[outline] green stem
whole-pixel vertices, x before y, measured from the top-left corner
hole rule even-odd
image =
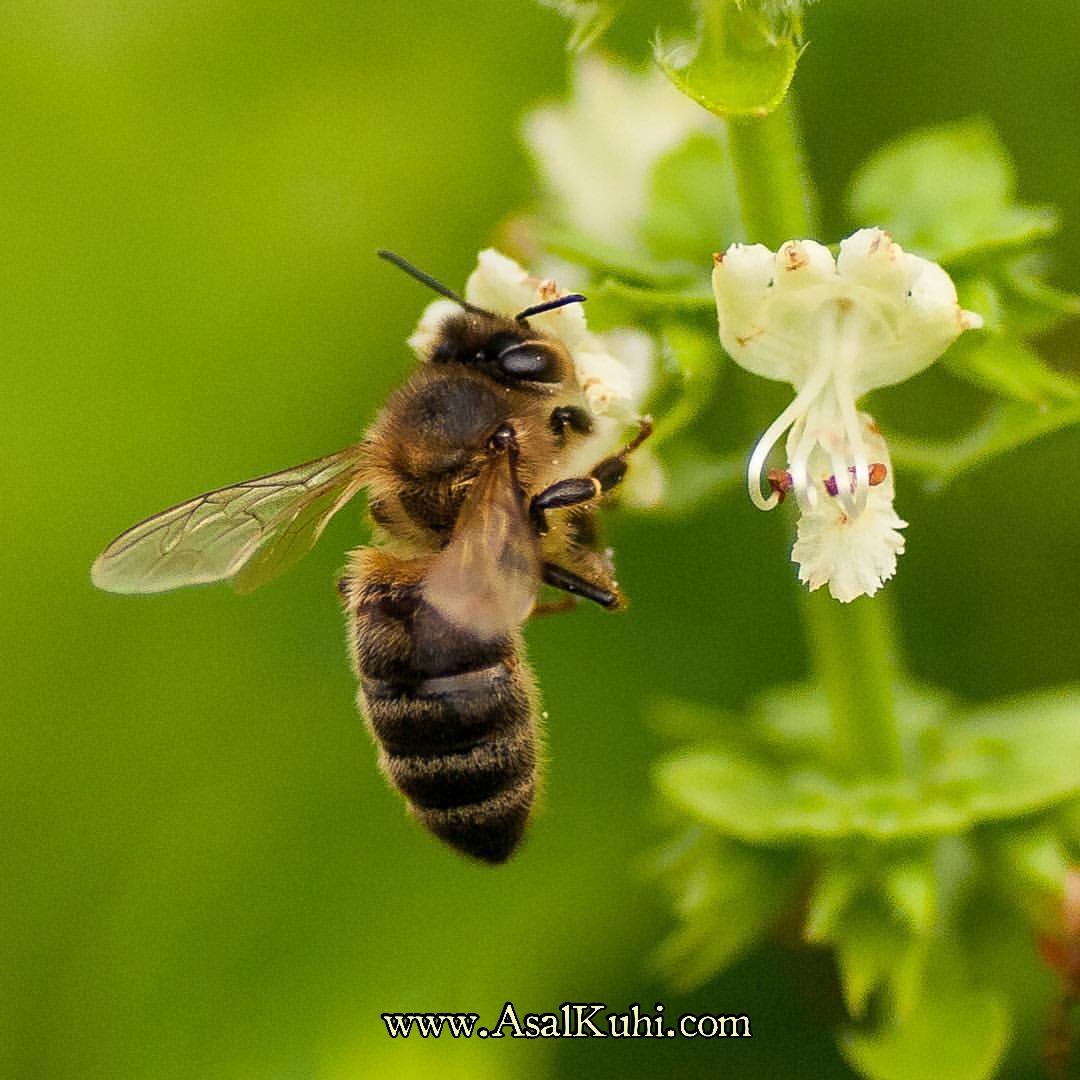
[[[834,736],[833,747],[836,764],[848,775],[896,776],[902,772],[903,762],[893,692],[895,661],[888,615],[881,599],[863,598],[842,606],[821,590],[804,598],[805,622],[811,658],[829,704]],[[762,119],[730,122],[729,139],[746,241],[776,247],[788,239],[812,236],[811,204],[789,99]]]
[[[777,108],[761,119],[731,121],[728,126],[730,150],[740,204],[740,213],[747,242],[762,243],[774,248],[788,239],[810,237],[812,233],[809,193],[804,183],[805,175],[789,98]]]
[[[833,758],[839,768],[847,775],[899,776],[904,769],[893,691],[895,656],[890,622],[884,599],[863,597],[848,604],[839,604],[823,590],[804,596],[803,610],[812,661],[828,701],[833,731]]]

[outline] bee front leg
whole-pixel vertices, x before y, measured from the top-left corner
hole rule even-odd
[[[546,511],[582,505],[610,490],[622,480],[626,472],[628,456],[652,433],[653,427],[651,417],[645,417],[640,420],[639,433],[617,453],[602,460],[592,469],[587,477],[566,478],[555,482],[531,498],[529,509],[530,517],[539,535],[547,533]]]

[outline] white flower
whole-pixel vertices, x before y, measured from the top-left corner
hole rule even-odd
[[[651,171],[659,157],[681,144],[691,133],[718,125],[714,117],[675,89],[657,68],[637,75],[593,55],[581,59],[575,69],[573,95],[568,104],[547,106],[532,113],[525,123],[525,138],[533,153],[544,185],[557,199],[565,222],[585,235],[613,244],[624,244],[646,212]]]
[[[722,344],[735,361],[751,372],[793,384],[797,397],[767,429],[752,453],[747,471],[750,497],[760,509],[770,509],[791,491],[802,513],[792,559],[800,564],[799,578],[814,589],[828,582],[832,595],[843,602],[874,593],[893,573],[904,542],[897,530],[906,524],[892,511],[893,484],[886,446],[870,417],[857,411],[856,400],[872,389],[903,381],[929,366],[963,330],[981,326],[980,316],[960,309],[954,285],[941,266],[905,252],[881,229],[862,229],[843,241],[837,258],[815,241],[787,241],[775,254],[761,245],[733,245],[717,258],[713,276]],[[762,474],[770,450],[786,431],[788,467],[768,473],[769,495],[762,493]]]

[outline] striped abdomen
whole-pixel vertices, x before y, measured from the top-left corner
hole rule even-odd
[[[520,844],[537,785],[537,755],[533,681],[517,633],[481,642],[444,619],[421,595],[420,583],[428,560],[400,560],[374,548],[355,553],[343,588],[349,621],[351,653],[359,680],[361,708],[381,748],[381,767],[392,782],[405,796],[414,815],[436,836],[468,855],[492,863],[504,862]]]

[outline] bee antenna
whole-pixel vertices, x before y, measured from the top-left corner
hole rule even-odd
[[[518,313],[514,318],[518,321],[527,321],[530,317],[571,304],[585,302],[586,298],[580,293],[569,294],[529,307]]]
[[[476,312],[484,311],[470,304],[458,294],[425,272],[421,270],[396,253],[385,249],[380,249],[377,253],[379,257],[393,264],[412,277],[441,295],[453,301],[469,311]]]

